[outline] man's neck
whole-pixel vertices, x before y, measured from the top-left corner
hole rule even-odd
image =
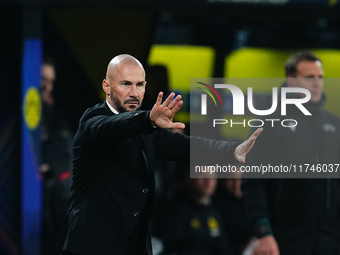
[[[106,102],[111,111],[116,114],[119,114],[119,112],[109,103],[107,99],[106,98]]]

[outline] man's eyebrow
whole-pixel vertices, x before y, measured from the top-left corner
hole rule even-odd
[[[311,75],[307,75],[303,77],[305,78],[312,78],[316,77],[312,74]],[[323,78],[323,75],[318,75],[317,78]]]
[[[127,80],[124,80],[119,83],[125,83],[132,84],[132,82]]]
[[[127,80],[123,80],[119,83],[126,83],[131,84],[134,82]],[[136,83],[146,83],[146,81],[144,80],[143,81],[139,81]]]

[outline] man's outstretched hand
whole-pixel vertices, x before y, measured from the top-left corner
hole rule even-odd
[[[150,113],[150,120],[157,126],[161,128],[168,128],[170,129],[175,128],[184,129],[185,127],[184,123],[177,122],[173,122],[173,118],[174,116],[179,110],[183,104],[183,100],[182,102],[181,97],[179,94],[174,100],[175,95],[176,94],[172,92],[166,100],[162,103],[163,93],[164,92],[160,92],[158,95],[156,102],[152,109]]]
[[[245,163],[246,156],[248,153],[253,147],[257,138],[263,130],[263,128],[258,128],[250,137],[238,146],[236,148],[234,152],[234,157],[241,163]]]

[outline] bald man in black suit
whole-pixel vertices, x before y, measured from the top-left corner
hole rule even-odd
[[[199,138],[190,137],[172,132],[168,129],[185,127],[184,123],[176,123],[171,120],[183,104],[180,96],[175,97],[174,92],[162,103],[163,92],[160,92],[154,106],[151,111],[143,111],[139,110],[144,96],[146,83],[144,69],[140,62],[132,56],[124,54],[116,56],[108,65],[106,77],[101,84],[106,96],[106,101],[86,110],[80,121],[78,130],[75,136],[73,149],[74,157],[72,196],[71,204],[59,243],[58,254],[97,255],[111,255],[115,254],[130,255],[152,255],[150,229],[149,224],[153,201],[154,183],[153,164],[156,158],[189,162],[190,143],[195,143],[208,151],[223,152],[227,159],[244,162],[246,155],[252,147],[261,130],[256,131],[250,138],[241,144],[224,141],[215,141]]]

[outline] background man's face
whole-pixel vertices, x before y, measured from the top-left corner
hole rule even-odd
[[[145,74],[144,69],[140,66],[136,64],[121,64],[117,67],[117,71],[113,79],[110,83],[111,92],[110,97],[114,108],[119,112],[134,111],[138,110],[141,106],[144,96],[146,83],[145,78]]]
[[[52,94],[52,92],[56,75],[55,74],[55,70],[53,66],[48,64],[43,64],[41,70],[41,92],[43,95],[43,99],[45,94],[48,96]]]
[[[311,93],[311,101],[314,102],[318,102],[321,100],[323,89],[323,76],[324,74],[321,62],[319,61],[301,61],[297,66],[297,73],[296,78],[299,78],[293,80],[293,86],[298,87],[304,88],[310,91]]]
[[[197,194],[201,196],[210,196],[214,194],[217,183],[217,179],[215,178],[197,178],[190,180],[192,187],[192,188],[195,192]]]

